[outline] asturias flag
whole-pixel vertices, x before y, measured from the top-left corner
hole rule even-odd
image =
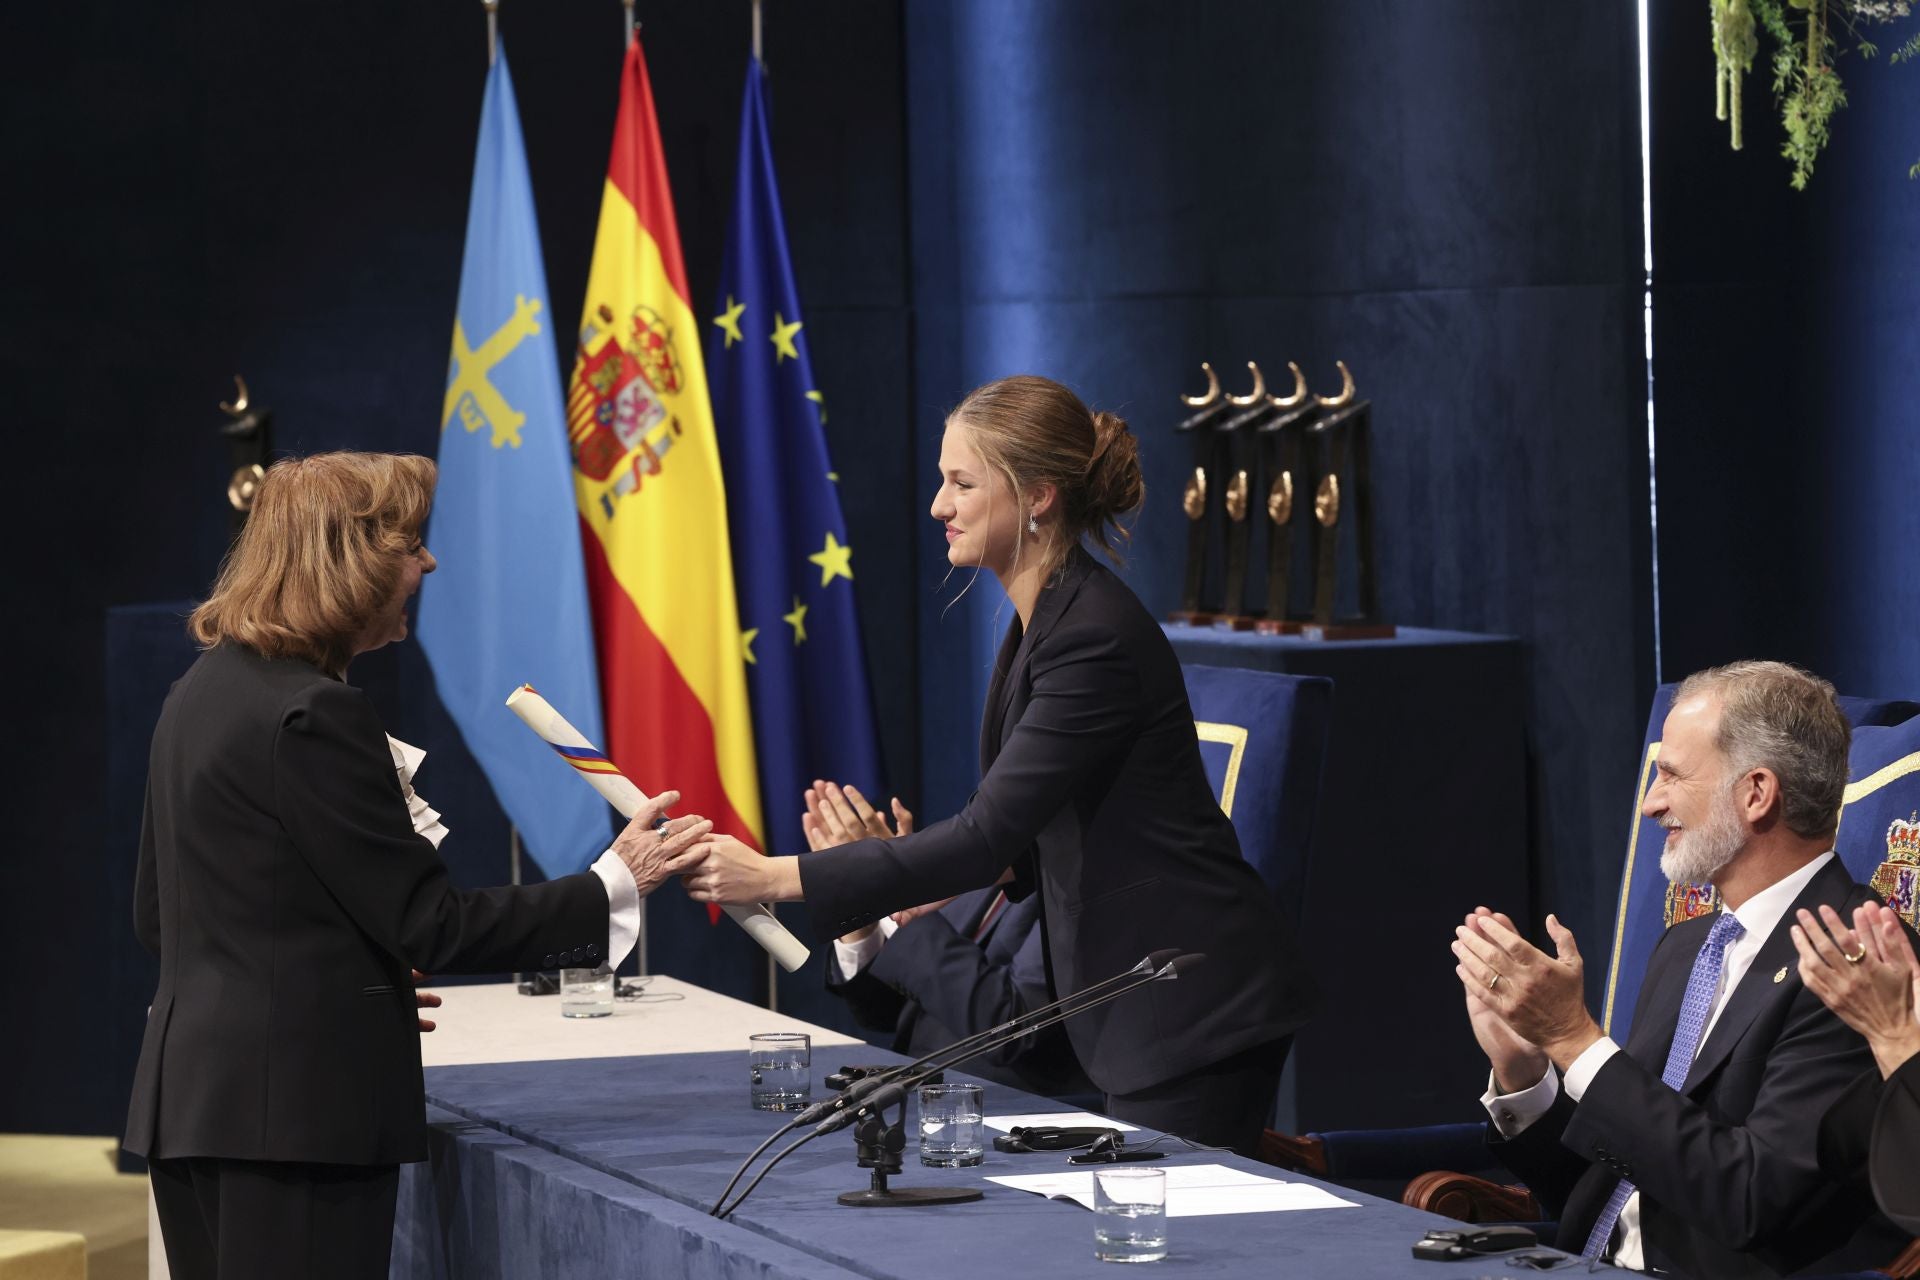
[[[813,378],[773,168],[761,64],[753,58],[747,73],[734,204],[721,280],[721,304],[707,331],[715,418],[728,482],[740,613],[770,846],[777,852],[806,849],[800,823],[803,790],[817,777],[855,784],[877,801],[881,781],[875,722],[855,610],[853,557],[823,430],[824,400]]]
[[[761,826],[753,740],[727,524],[727,504],[702,357],[642,49],[637,38],[627,47],[614,137],[567,406],[577,499],[597,634],[609,756],[648,794],[675,788],[684,794],[677,811],[711,818],[718,829],[760,847]]]
[[[599,691],[578,521],[574,510],[560,374],[530,182],[515,98],[503,47],[486,83],[441,429],[438,488],[426,539],[441,567],[422,583],[417,626],[440,696],[532,854],[552,876],[585,868],[611,841],[611,822],[606,803],[553,761],[549,747],[525,729],[504,706],[504,697],[522,682],[536,685],[592,738],[600,732]]]

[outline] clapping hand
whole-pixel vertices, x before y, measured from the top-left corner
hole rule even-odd
[[[1920,1050],[1920,963],[1896,911],[1872,901],[1855,909],[1852,929],[1833,907],[1822,905],[1818,919],[1809,910],[1798,910],[1791,935],[1800,956],[1799,974],[1804,984],[1850,1027],[1866,1038],[1884,1077]]]
[[[1547,1057],[1537,1046],[1520,1035],[1483,999],[1477,982],[1468,980],[1463,963],[1456,966],[1456,973],[1462,977],[1468,1016],[1477,1041],[1489,1058],[1498,1090],[1502,1093],[1512,1093],[1532,1086],[1544,1077],[1549,1065]],[[1467,916],[1459,932],[1476,931],[1481,917],[1491,918],[1510,932],[1519,933],[1508,916],[1481,907]],[[1453,947],[1457,958],[1465,951],[1465,943],[1457,936]]]
[[[1584,965],[1574,935],[1551,914],[1545,920],[1556,949],[1551,956],[1530,944],[1507,918],[1481,908],[1456,929],[1456,971],[1466,991],[1505,1023],[1522,1040],[1536,1047],[1563,1070],[1603,1035],[1584,1005]]]
[[[439,1008],[442,1004],[442,998],[434,993],[416,990],[416,1004],[418,1008]],[[424,1017],[417,1018],[419,1032],[424,1034],[435,1031],[437,1023]],[[416,969],[411,969],[412,980],[416,987],[428,980],[428,976]]]
[[[913,832],[914,815],[896,797],[891,800],[891,807],[897,830],[889,826],[886,816],[878,812],[854,786],[842,787],[831,781],[817,780],[804,794],[807,809],[800,820],[811,850],[817,851],[867,838],[893,838]]]

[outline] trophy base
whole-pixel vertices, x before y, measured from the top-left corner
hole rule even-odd
[[[839,1204],[851,1207],[908,1207],[972,1202],[983,1198],[983,1193],[976,1189],[961,1187],[902,1187],[883,1190],[867,1189],[843,1193],[837,1197]]]
[[[1216,625],[1222,625],[1236,632],[1254,631],[1261,620],[1253,616],[1229,615],[1220,618]]]
[[[1393,624],[1361,622],[1327,623],[1310,622],[1301,625],[1299,634],[1308,640],[1333,641],[1391,639],[1397,635],[1397,627]]]
[[[1220,615],[1209,612],[1180,610],[1167,614],[1167,620],[1175,624],[1208,627],[1214,625]]]
[[[1260,618],[1253,620],[1253,630],[1262,635],[1300,635],[1305,624],[1294,620]]]

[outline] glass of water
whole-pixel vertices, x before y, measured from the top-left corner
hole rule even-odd
[[[1166,1177],[1163,1169],[1117,1168],[1094,1171],[1095,1255],[1097,1260],[1115,1262],[1146,1262],[1162,1260],[1167,1254]]]
[[[560,971],[560,1005],[563,1016],[570,1018],[593,1018],[609,1016],[614,1010],[614,974],[610,967],[603,965],[597,968],[567,968]]]
[[[810,1036],[805,1033],[761,1033],[749,1036],[750,1101],[754,1109],[770,1111],[798,1111],[808,1106],[811,1091]]]
[[[918,1092],[920,1123],[920,1160],[923,1165],[938,1167],[967,1167],[980,1165],[983,1161],[985,1146],[982,1088],[979,1084],[943,1083],[921,1085]]]

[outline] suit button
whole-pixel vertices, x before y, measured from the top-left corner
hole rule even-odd
[[[600,954],[601,948],[596,944],[586,947],[586,954],[588,959],[597,959]]]
[[[552,953],[545,955],[542,967],[546,969],[550,969],[558,967],[558,957]]]

